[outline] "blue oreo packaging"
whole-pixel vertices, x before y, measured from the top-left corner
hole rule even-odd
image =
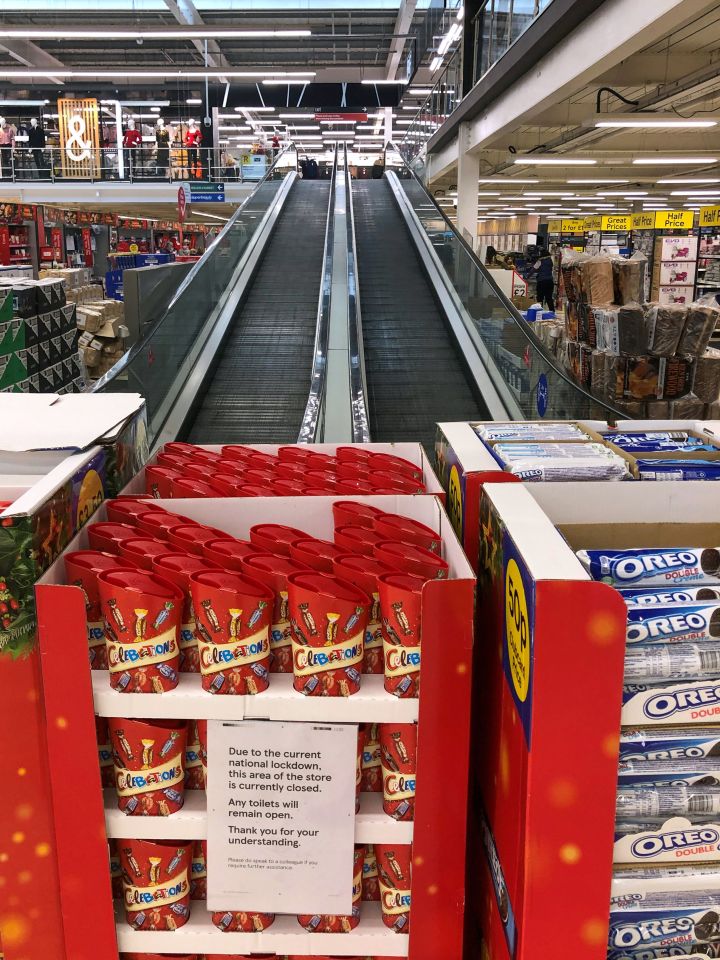
[[[687,947],[708,945],[713,948],[720,942],[720,896],[717,892],[688,891],[671,894],[649,894],[641,900],[621,908],[613,905],[610,916],[608,950],[631,950],[636,957],[652,956],[644,951],[677,946]]]
[[[618,819],[615,829],[615,840],[613,854],[614,863],[646,867],[675,865],[716,864],[720,857],[720,817],[713,815],[693,814],[689,816],[672,816],[663,822],[654,817],[630,820]],[[675,788],[680,790],[693,788]]]
[[[634,607],[664,606],[671,604],[688,604],[707,601],[720,600],[720,585],[714,586],[691,586],[675,589],[670,586],[666,589],[640,588],[620,589],[619,591],[628,607]]]
[[[578,558],[594,579],[619,587],[644,586],[671,586],[701,583],[720,584],[720,548],[686,547],[658,548],[611,550],[596,549],[576,551]]]
[[[720,722],[720,680],[711,678],[673,683],[667,680],[656,683],[627,684],[623,687],[621,725],[631,727],[655,725],[674,726],[695,724],[699,726]]]
[[[688,758],[683,761],[674,760],[628,760],[620,762],[618,772],[618,783],[620,787],[642,785],[650,787],[657,786],[720,786],[720,756],[693,759]]]
[[[667,460],[637,459],[636,463],[640,480],[651,481],[688,481],[693,480],[716,481],[720,480],[720,462],[699,459]]]
[[[691,729],[683,728],[642,728],[622,730],[620,738],[620,761],[671,760],[681,764],[690,759],[696,760],[708,757],[720,757],[720,727]]]
[[[720,639],[720,601],[695,603],[660,605],[651,607],[629,606],[627,612],[626,640],[628,644],[652,644],[675,643]]]
[[[658,431],[656,432],[621,433],[610,432],[602,434],[603,438],[624,450],[631,453],[644,452],[717,452],[719,448],[698,437],[694,437],[683,431]]]

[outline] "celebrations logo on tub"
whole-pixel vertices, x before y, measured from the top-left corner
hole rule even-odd
[[[311,647],[298,643],[294,638],[292,643],[295,671],[295,676],[304,676],[337,668],[352,666],[362,660],[364,649],[362,632],[340,643],[326,645],[322,647]]]
[[[117,767],[115,773],[118,796],[128,796],[171,787],[180,782],[184,776],[182,765],[178,756],[162,765],[142,771],[135,771]]]
[[[110,672],[119,672],[134,666],[145,666],[164,662],[172,658],[178,649],[175,629],[173,628],[148,641],[123,643],[119,641],[108,642],[108,656]]]
[[[147,887],[125,886],[125,906],[128,911],[141,911],[152,905],[169,905],[180,900],[187,895],[189,888],[187,870],[184,870],[178,877],[164,884],[151,885]]]
[[[421,647],[413,647],[399,646],[385,643],[385,672],[388,677],[395,677],[420,671],[421,657]]]
[[[385,767],[383,767],[384,775],[384,793],[389,801],[407,799],[414,797],[416,792],[416,779],[414,774],[408,776],[390,771]]]
[[[381,879],[380,884],[382,907],[384,913],[394,915],[409,913],[411,906],[411,891],[402,889],[394,889],[385,885]]]
[[[226,644],[208,643],[201,639],[198,640],[202,670],[205,674],[218,672],[223,670],[235,663],[248,664],[259,661],[268,656],[270,648],[267,627],[253,635],[241,640],[234,640]]]

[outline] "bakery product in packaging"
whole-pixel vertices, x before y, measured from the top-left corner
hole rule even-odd
[[[711,337],[715,329],[720,313],[713,307],[695,303],[688,308],[685,324],[677,350],[679,354],[696,357],[702,356],[707,348]]]
[[[652,305],[648,311],[647,318],[647,344],[649,352],[655,356],[670,357],[676,353],[684,329],[687,310],[681,306],[671,305]]]

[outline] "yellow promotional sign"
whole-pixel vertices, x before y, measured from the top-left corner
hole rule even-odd
[[[632,215],[632,230],[651,230],[655,228],[655,212],[644,212],[642,213],[636,213]]]
[[[558,234],[562,232],[563,222],[561,219],[552,219],[548,221],[548,232],[551,233],[558,233]]]
[[[702,207],[700,210],[700,214],[699,225],[702,227],[708,227],[720,225],[720,206],[711,206],[709,207]]]
[[[666,211],[657,211],[655,214],[655,229],[689,229],[693,227],[694,219],[694,215],[693,211],[673,210]]]
[[[562,233],[567,233],[571,234],[582,233],[584,232],[585,224],[584,218],[574,219],[562,219]]]
[[[631,229],[632,218],[628,215],[607,215],[602,217],[602,231],[626,231]]]
[[[584,222],[585,226],[585,230],[590,231],[598,231],[602,229],[602,217],[599,215],[593,215],[595,216],[586,217]]]

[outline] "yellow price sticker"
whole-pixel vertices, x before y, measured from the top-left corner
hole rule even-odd
[[[506,637],[508,660],[515,693],[522,703],[527,699],[530,681],[530,625],[524,583],[517,562],[511,558],[507,564],[505,584],[506,620]]]
[[[454,530],[459,539],[462,540],[463,518],[463,510],[462,489],[459,472],[457,466],[453,465],[450,472],[448,487],[448,494],[447,511]]]

